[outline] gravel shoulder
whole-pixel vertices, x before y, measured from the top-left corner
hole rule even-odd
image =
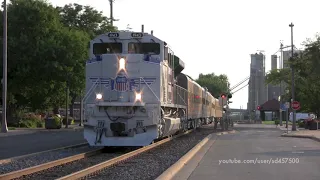
[[[107,179],[114,180],[152,180],[156,178],[177,161],[190,150],[205,137],[210,134],[216,132],[211,126],[208,127],[200,128],[193,132],[184,136],[180,137],[153,149],[147,152],[141,154],[129,160],[110,168],[105,169],[98,174],[90,177],[87,179],[109,180]]]
[[[83,153],[97,149],[99,149],[97,147],[81,146],[82,147],[71,148],[42,153],[30,156],[17,159],[7,163],[0,164],[0,174],[5,174],[10,172],[19,170],[38,165],[46,163],[52,161],[68,157],[82,153]]]

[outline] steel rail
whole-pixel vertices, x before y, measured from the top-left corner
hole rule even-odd
[[[9,163],[13,161],[14,161],[24,158],[37,155],[44,153],[57,151],[60,150],[70,149],[84,146],[89,145],[88,143],[79,143],[81,144],[72,145],[58,148],[52,149],[47,150],[33,153],[19,156],[17,156],[5,159],[0,160],[0,165],[2,164]]]
[[[32,174],[41,171],[57,166],[65,164],[71,162],[81,159],[99,154],[103,148],[95,150],[94,150],[87,152],[64,158],[38,165],[23,169],[0,175],[0,180],[14,179],[16,178],[23,177],[21,176]]]
[[[98,164],[82,170],[74,173],[57,179],[58,180],[67,180],[65,179],[72,180],[79,179],[90,175],[93,174],[97,173],[102,170],[106,168],[110,167],[127,160],[133,157],[152,149],[159,146],[163,144],[179,137],[190,133],[194,131],[194,129],[190,130],[189,130],[181,134],[174,136],[172,136],[162,140],[155,143],[141,148],[136,150],[117,157]]]

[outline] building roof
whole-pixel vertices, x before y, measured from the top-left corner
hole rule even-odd
[[[262,112],[263,111],[279,111],[280,107],[280,104],[278,100],[274,99],[273,99],[271,100],[270,100],[266,102],[260,106]]]

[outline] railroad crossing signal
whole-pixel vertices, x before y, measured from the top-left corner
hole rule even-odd
[[[219,100],[220,104],[220,106],[225,106],[227,103],[227,97],[225,93],[222,93],[220,96]]]
[[[300,103],[297,101],[293,101],[291,104],[292,109],[295,110],[299,110],[300,108]]]
[[[261,106],[257,106],[257,110],[259,110],[260,112]]]

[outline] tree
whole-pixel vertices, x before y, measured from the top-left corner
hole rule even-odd
[[[66,73],[70,74],[74,73],[80,69],[84,69],[83,59],[87,58],[87,43],[89,39],[86,33],[80,31],[67,29],[61,22],[57,10],[46,2],[41,0],[11,0],[11,4],[8,5],[8,41],[8,91],[9,101],[8,106],[12,108],[21,108],[30,107],[33,111],[40,110],[46,110],[51,107],[58,107],[62,105],[65,98],[66,77]],[[2,66],[1,68],[1,77],[2,75]]]
[[[313,112],[320,116],[320,38],[316,36],[316,40],[312,41],[308,41],[304,43],[305,48],[303,52],[299,54],[295,54],[293,59],[288,63],[294,67],[295,75],[295,100],[300,101],[302,107],[301,111]],[[266,77],[266,83],[271,84],[279,84],[280,80],[287,84],[287,90],[290,92],[283,96],[283,99],[290,100],[291,98],[291,69],[283,69],[278,71],[276,70],[271,71]]]
[[[217,98],[221,96],[219,94],[228,92],[229,88],[229,83],[228,78],[227,76],[223,74],[218,76],[213,73],[209,74],[200,74],[196,82],[203,87],[207,87],[209,92],[215,97]]]
[[[93,8],[94,7],[80,5],[80,4],[75,3],[73,4],[68,4],[63,7],[55,7],[59,12],[61,18],[61,22],[67,27],[78,30],[86,32],[91,39],[98,35],[104,33],[114,31],[118,31],[116,27],[109,24],[110,19],[102,14],[104,12],[100,12]],[[80,67],[82,68],[77,68],[77,71],[74,71],[73,78],[77,80],[70,82],[70,94],[71,98],[70,111],[70,115],[73,116],[73,107],[76,100],[79,96],[84,88],[85,84],[85,80],[84,73],[85,75],[85,70],[83,65],[85,64],[85,59],[81,59],[83,63]]]
[[[66,5],[63,7],[57,7],[58,10],[60,14],[62,23],[66,26],[72,28],[73,28],[87,32],[91,38],[95,37],[96,35],[106,33],[106,32],[117,31],[117,29],[115,26],[111,26],[109,22],[111,20],[110,19],[102,14],[104,13],[100,11],[100,12],[93,8],[94,7],[79,5],[81,4],[73,3],[75,4],[70,4]]]

